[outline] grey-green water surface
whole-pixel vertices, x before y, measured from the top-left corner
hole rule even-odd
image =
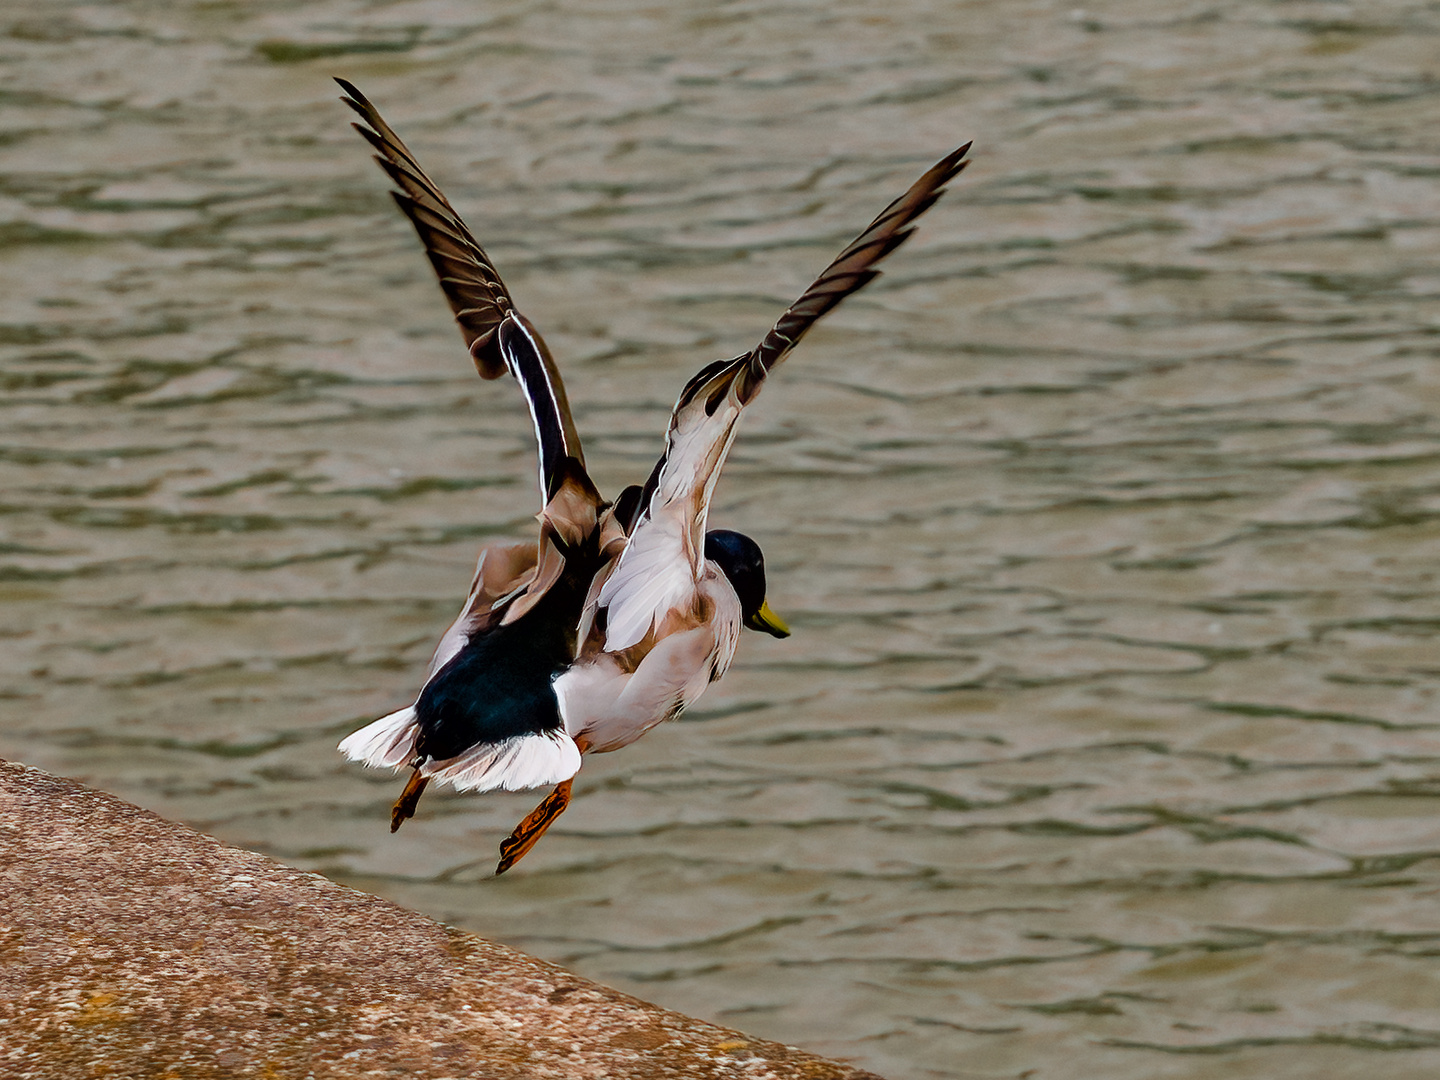
[[[178,819],[531,951],[660,1003],[858,1062],[890,1077],[1423,1078],[1440,1064],[1440,5],[1416,2],[791,3],[119,2],[7,2],[0,25],[0,754],[87,780]],[[488,537],[525,534],[534,511],[531,439],[514,385],[476,380],[424,260],[328,81],[349,76],[380,104],[459,205],[563,363],[595,475],[611,493],[649,469],[674,393],[701,363],[746,349],[837,249],[935,157],[973,137],[976,160],[879,282],[809,337],[750,415],[717,496],[716,523],[751,531],[768,550],[772,601],[797,630],[785,643],[747,634],[736,668],[694,714],[584,768],[572,810],[514,874],[488,881],[497,842],[536,798],[427,796],[419,817],[393,838],[385,827],[397,781],[341,764],[333,744],[353,726],[407,701]]]

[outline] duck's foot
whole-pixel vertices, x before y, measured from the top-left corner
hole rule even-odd
[[[428,782],[428,777],[423,776],[417,768],[413,773],[402,793],[393,806],[390,832],[395,833],[405,820],[414,816],[416,806]]]
[[[570,800],[573,780],[566,780],[557,786],[534,811],[529,814],[500,846],[501,857],[495,872],[497,876],[503,874],[525,855],[566,808]]]

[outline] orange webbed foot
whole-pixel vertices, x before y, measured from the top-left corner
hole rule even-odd
[[[428,782],[428,778],[423,776],[417,769],[413,773],[401,795],[393,806],[390,832],[395,833],[404,821],[414,816],[416,806]]]
[[[566,780],[557,786],[534,811],[529,814],[500,846],[500,859],[495,872],[497,876],[503,874],[526,854],[567,807],[571,797],[572,780]]]

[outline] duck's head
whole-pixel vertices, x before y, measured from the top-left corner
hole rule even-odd
[[[769,608],[765,598],[766,586],[763,554],[758,544],[746,535],[728,530],[711,530],[705,534],[704,557],[718,566],[734,589],[740,601],[743,625],[751,629],[762,631],[778,638],[788,637],[791,631],[781,618]]]

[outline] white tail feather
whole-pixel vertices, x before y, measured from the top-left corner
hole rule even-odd
[[[446,762],[422,766],[421,772],[433,781],[448,784],[461,791],[518,790],[555,785],[574,776],[581,769],[580,749],[568,734],[560,732],[519,736],[497,743],[481,744]]]
[[[339,745],[339,749],[348,759],[374,767],[399,767],[407,764],[413,756],[417,729],[415,707],[410,706],[379,719],[349,735]]]

